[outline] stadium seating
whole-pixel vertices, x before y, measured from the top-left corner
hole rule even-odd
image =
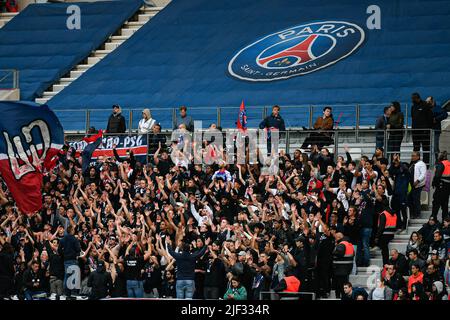
[[[337,3],[329,0],[313,1],[284,0],[275,2],[268,0],[255,1],[245,0],[237,2],[200,0],[180,1],[175,0],[115,51],[50,100],[49,105],[55,109],[74,109],[84,107],[109,110],[112,104],[118,103],[125,108],[139,109],[144,107],[157,108],[172,108],[184,104],[193,107],[238,107],[243,98],[248,106],[268,107],[275,103],[285,106],[301,106],[333,104],[377,104],[361,113],[367,125],[372,125],[384,106],[391,101],[409,102],[411,93],[417,91],[425,95],[433,95],[440,103],[449,93],[443,80],[450,77],[450,59],[442,55],[450,47],[450,9],[448,2],[418,0],[413,2],[380,0],[377,4],[381,9],[381,30],[372,30],[367,27],[367,8],[371,3],[367,1],[345,1]],[[337,21],[353,22],[364,30],[365,38],[361,46],[348,57],[316,72],[283,80],[258,82],[237,79],[228,72],[229,63],[238,51],[262,37],[284,29],[314,21]],[[304,110],[299,108],[291,112],[287,118],[290,126],[305,125]],[[342,116],[343,126],[353,126],[355,117],[353,111],[345,109]],[[225,127],[234,124],[236,113],[231,112],[221,116]],[[206,108],[194,113],[196,117],[208,117],[202,115],[204,111],[211,113],[215,110]],[[339,116],[340,111],[335,111],[335,117]],[[439,24],[439,32],[434,28]]]
[[[123,22],[136,12],[141,5],[141,0],[124,0],[87,3],[33,4],[29,6],[0,30],[0,69],[17,69],[20,73],[21,100],[33,100],[58,79],[105,41]],[[81,19],[80,29],[68,30],[67,21],[70,15],[66,9],[71,5],[78,5],[80,9]]]

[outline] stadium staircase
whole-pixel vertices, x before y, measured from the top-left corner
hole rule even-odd
[[[365,289],[369,293],[371,289],[375,287],[376,283],[376,279],[378,279],[383,267],[381,251],[377,246],[375,250],[371,250],[370,267],[357,267],[357,275],[350,275],[349,280],[352,283],[353,287],[360,287]],[[390,242],[389,247],[391,249],[396,249],[401,253],[405,253],[406,249],[411,233],[418,230],[426,223],[431,214],[431,210],[423,210],[419,219],[409,219],[408,226],[406,232],[401,234],[395,234],[394,239]],[[329,298],[321,300],[336,300],[335,291],[332,290]]]
[[[19,13],[9,12],[3,12],[5,13],[0,13],[0,28],[1,28],[9,22],[12,18],[18,14]]]
[[[154,7],[142,6],[140,10],[133,17],[123,24],[123,26],[113,35],[98,49],[92,52],[90,56],[82,63],[73,68],[67,75],[63,77],[56,83],[43,93],[42,97],[34,99],[36,103],[44,104],[50,99],[66,87],[80,76],[87,70],[93,66],[110,53],[114,51],[118,47],[129,38],[140,28],[160,11],[165,7]]]

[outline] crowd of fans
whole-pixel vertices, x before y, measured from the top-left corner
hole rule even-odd
[[[319,148],[313,138],[310,152],[296,151],[291,155],[279,150],[279,174],[266,175],[261,172],[262,163],[227,164],[223,161],[212,165],[193,164],[192,159],[173,162],[170,153],[178,147],[176,141],[166,145],[157,130],[151,141],[151,161],[147,164],[138,162],[131,151],[126,158],[100,156],[84,170],[74,150],[70,148],[60,155],[57,167],[44,175],[43,209],[32,216],[21,215],[3,181],[0,190],[0,297],[24,299],[35,299],[41,296],[66,297],[79,295],[97,299],[109,297],[129,297],[258,300],[263,292],[312,292],[322,298],[329,297],[331,290],[335,290],[336,297],[344,299],[405,300],[441,300],[447,298],[450,281],[448,198],[440,220],[437,211],[419,231],[412,233],[406,251],[389,250],[388,245],[396,233],[406,234],[408,209],[412,218],[420,217],[420,192],[425,182],[426,166],[415,151],[411,159],[402,159],[397,154],[390,164],[381,147],[370,157],[364,156],[356,163],[347,150],[345,156],[334,157],[327,148]],[[356,273],[358,267],[368,267],[371,263],[371,251],[376,245],[382,249],[383,259],[382,271],[375,288],[369,291],[363,288],[353,288],[348,276]],[[283,125],[278,106],[260,126],[270,129]],[[450,181],[442,170],[434,174],[433,187],[449,189]],[[192,120],[185,109],[178,123],[186,129],[191,129]],[[117,107],[110,128],[123,126]],[[327,123],[331,110],[326,108],[320,125]],[[440,163],[446,164],[447,155],[444,151],[439,158]],[[156,123],[146,126],[146,130],[154,130]],[[151,119],[150,111],[145,111],[145,120]],[[203,148],[207,149],[210,141],[204,141]]]

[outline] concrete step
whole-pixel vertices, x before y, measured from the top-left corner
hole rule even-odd
[[[56,95],[59,92],[53,91],[47,91],[43,94],[42,98],[47,98],[49,99]]]
[[[139,29],[136,28],[125,28],[121,30],[121,35],[124,36],[130,37],[131,36]]]
[[[58,92],[59,92],[65,88],[66,86],[67,88],[68,83],[66,84],[56,84],[52,86],[52,91],[57,93]],[[45,92],[44,95],[47,93],[49,92]]]
[[[47,98],[37,98],[36,97],[35,102],[41,104],[45,104],[48,100]]]
[[[10,18],[10,19],[19,14],[17,11],[17,13],[15,12],[4,12],[0,13],[0,18],[6,17]]]
[[[77,77],[71,77],[67,78],[61,78],[58,84],[63,84],[68,85],[74,81],[75,81]],[[74,72],[73,70],[71,73]]]
[[[112,51],[114,50],[124,42],[125,41],[115,41],[113,42],[109,42],[105,43],[104,48],[105,46],[105,50],[109,50]]]
[[[128,39],[128,37],[127,36],[119,35],[114,35],[116,36],[111,36],[110,39],[112,41],[124,41]]]
[[[82,75],[85,71],[86,70],[75,70],[70,72],[70,76],[71,78],[75,78],[75,79]]]
[[[105,56],[113,51],[111,50],[103,49],[105,50],[95,50],[93,53],[93,55],[94,57]]]
[[[408,226],[407,232],[409,233],[407,234],[410,234],[415,231],[417,232],[420,228],[421,229],[422,226],[420,225],[411,225],[413,226]]]
[[[165,7],[146,7],[148,6],[145,7],[139,11],[141,12],[148,13],[152,13],[156,12],[156,13],[162,10]]]
[[[124,26],[126,28],[137,28],[135,27],[139,28],[143,26],[147,21],[128,21],[130,22],[126,22]]]
[[[143,14],[139,14],[138,19],[138,21],[142,21],[146,22],[156,15],[156,13],[145,13]]]
[[[88,64],[92,64],[92,65],[97,63],[101,60],[103,56],[97,56],[93,57],[88,57]]]
[[[92,64],[79,64],[81,65],[77,65],[75,69],[75,71],[85,71],[94,65]]]
[[[409,220],[409,224],[418,224],[422,225],[428,222],[429,219],[421,218],[417,219],[411,219]]]

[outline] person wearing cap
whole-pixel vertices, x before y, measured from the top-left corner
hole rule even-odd
[[[440,225],[437,220],[437,219],[432,216],[431,216],[428,221],[427,223],[423,224],[423,225],[418,231],[419,234],[421,234],[424,242],[428,246],[432,244],[434,240],[434,232],[439,229]]]
[[[447,251],[447,245],[443,238],[442,233],[440,230],[436,230],[433,234],[433,241],[431,244],[429,248],[429,252],[427,260],[428,262],[431,261],[431,257],[434,253],[436,255],[443,261],[445,260]]]
[[[112,134],[125,133],[126,129],[126,121],[124,117],[121,112],[122,112],[121,108],[118,104],[112,106],[112,113],[109,118],[107,127],[106,131],[108,134]]]
[[[187,107],[185,106],[181,106],[179,110],[180,111],[179,116],[176,117],[173,130],[179,129],[180,124],[184,124],[187,131],[193,132],[194,128],[194,124],[193,120],[191,116],[187,115]]]

